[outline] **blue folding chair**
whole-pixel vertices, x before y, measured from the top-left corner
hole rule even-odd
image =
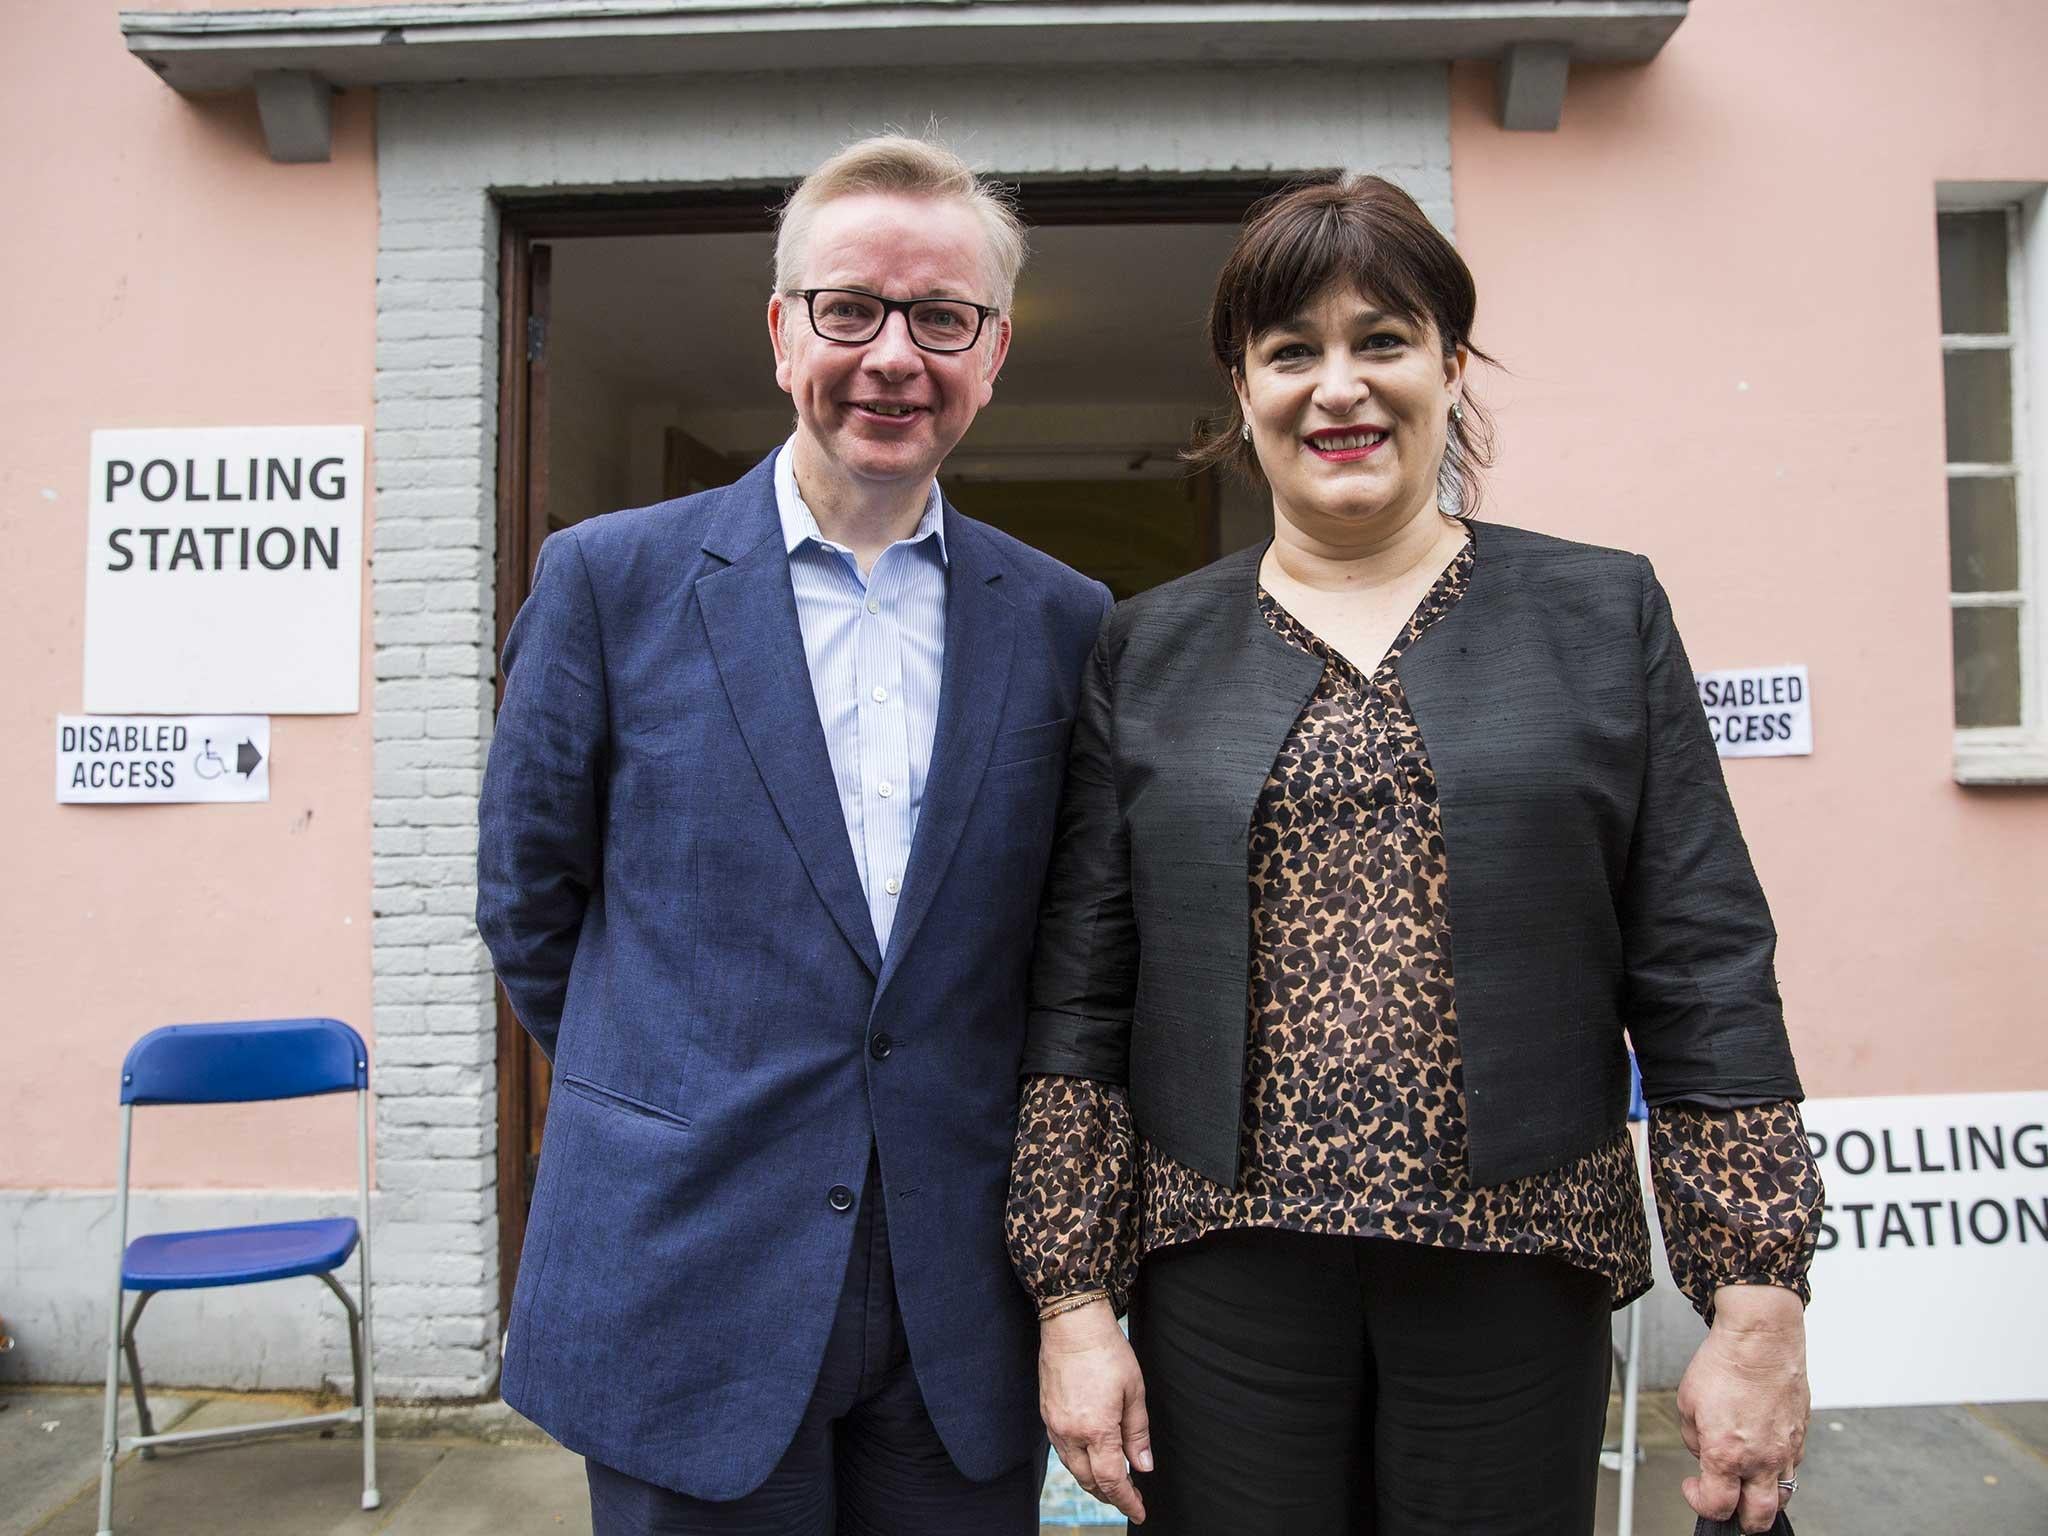
[[[115,1463],[118,1453],[133,1448],[149,1459],[155,1446],[229,1439],[348,1422],[363,1426],[363,1509],[375,1509],[382,1503],[376,1480],[369,1209],[367,1057],[363,1041],[350,1026],[330,1018],[159,1027],[137,1041],[124,1062],[120,1099],[123,1107],[116,1257],[109,1337],[98,1536],[111,1536]],[[357,1099],[359,1215],[338,1218],[127,1237],[134,1106],[138,1105],[248,1102],[352,1091]],[[135,1343],[136,1324],[156,1292],[232,1286],[301,1276],[316,1276],[334,1292],[348,1315],[355,1405],[346,1410],[218,1429],[155,1434]],[[125,1352],[141,1433],[125,1438],[117,1435],[120,1363]],[[334,1277],[353,1251],[359,1251],[361,1311]],[[124,1328],[122,1314],[125,1292],[137,1293]]]

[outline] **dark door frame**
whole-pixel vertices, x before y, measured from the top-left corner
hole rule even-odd
[[[599,236],[769,232],[787,186],[758,184],[661,193],[500,197],[500,302],[495,633],[497,656],[530,586],[534,560],[547,530],[547,336],[551,242]],[[1253,204],[1289,183],[1269,177],[1164,177],[1139,180],[1071,179],[1025,180],[1017,186],[1019,208],[1029,226],[1065,225],[1239,223]],[[501,1317],[509,1313],[546,1112],[546,1060],[517,1021],[501,985],[497,997],[498,1191]]]

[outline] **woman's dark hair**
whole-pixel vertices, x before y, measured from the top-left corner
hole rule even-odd
[[[1471,343],[1477,293],[1470,271],[1455,249],[1404,189],[1378,176],[1360,175],[1298,184],[1254,207],[1219,277],[1207,327],[1211,351],[1229,386],[1242,374],[1249,347],[1257,336],[1301,314],[1333,284],[1354,288],[1413,323],[1432,323],[1447,357],[1462,345],[1473,358],[1495,361]],[[1447,423],[1446,452],[1439,473],[1439,504],[1463,515],[1477,507],[1481,489],[1477,472],[1492,462],[1493,429],[1490,418],[1467,388],[1462,395],[1463,419]],[[1186,457],[1200,467],[1228,466],[1256,483],[1264,482],[1252,446],[1240,436],[1244,421],[1233,386],[1226,412],[1204,424]]]

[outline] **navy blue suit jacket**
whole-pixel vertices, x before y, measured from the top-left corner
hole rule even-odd
[[[984,1480],[1041,1451],[1033,1315],[1005,1257],[1001,1215],[1013,1135],[1030,950],[1082,669],[1109,601],[1105,588],[945,506],[948,590],[942,689],[931,770],[888,955],[878,952],[812,695],[768,460],[734,486],[592,520],[550,537],[504,653],[506,685],[481,796],[478,923],[519,1018],[555,1064],[547,1131],[510,1322],[502,1394],[570,1448],[641,1479],[716,1500],[758,1487],[786,1448],[813,1388],[849,1257],[854,1213],[834,1208],[834,1187],[859,1195],[875,1148],[912,1363],[938,1433],[963,1473]]]

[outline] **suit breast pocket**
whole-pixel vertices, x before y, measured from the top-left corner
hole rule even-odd
[[[1070,716],[1004,732],[996,739],[990,766],[997,767],[1012,763],[1023,762],[1064,753],[1072,721]]]

